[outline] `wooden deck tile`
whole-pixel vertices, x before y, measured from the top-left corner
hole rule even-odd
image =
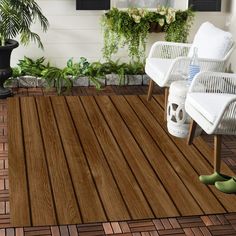
[[[81,106],[72,108],[79,110],[77,114],[75,111],[73,116],[68,102],[64,103],[64,98],[56,99],[49,98],[50,103],[49,116],[53,117],[54,129],[58,135],[58,142],[61,146],[61,153],[64,158],[71,183],[72,188],[69,192],[73,193],[73,197],[77,205],[81,222],[89,222],[88,218],[92,215],[92,211],[85,218],[79,199],[80,195],[75,182],[76,174],[73,181],[72,168],[68,157],[73,149],[72,147],[79,143],[80,148],[78,153],[82,153],[82,155],[88,168],[86,174],[91,177],[91,186],[95,186],[98,195],[97,202],[100,204],[105,215],[103,222],[107,221],[107,210],[101,190],[98,186],[102,186],[103,183],[99,177],[98,173],[93,170],[95,164],[87,161],[89,150],[81,136],[78,126],[74,120],[76,114],[80,115],[80,109],[84,115],[84,123],[88,124],[90,132],[94,138],[92,140],[97,143],[97,149],[104,159],[109,171],[119,193],[123,195],[124,191],[121,188],[127,184],[119,179],[119,172],[122,172],[122,168],[117,170],[115,168],[116,163],[122,167],[119,162],[114,161],[115,154],[124,161],[122,166],[126,168],[130,180],[137,184],[137,187],[132,190],[139,192],[139,196],[143,196],[144,204],[147,204],[153,215],[151,218],[157,216],[153,210],[153,205],[149,202],[153,200],[147,197],[142,184],[131,164],[130,157],[127,153],[128,149],[124,148],[125,143],[117,136],[114,124],[107,120],[108,115],[108,111],[114,111],[119,118],[122,129],[128,134],[128,140],[131,140],[142,153],[142,158],[145,158],[171,200],[173,203],[173,199],[162,177],[161,171],[157,171],[154,162],[152,164],[150,157],[153,151],[160,149],[171,168],[170,170],[181,180],[186,191],[190,193],[196,205],[200,207],[200,215],[204,213],[225,213],[227,214],[209,215],[202,216],[208,218],[211,225],[203,218],[190,216],[188,217],[157,219],[143,221],[134,219],[141,219],[142,213],[140,212],[140,218],[137,213],[132,212],[131,201],[128,205],[128,195],[122,196],[121,200],[125,205],[129,218],[125,218],[136,221],[108,222],[104,224],[114,225],[115,229],[111,227],[113,231],[109,231],[109,235],[125,235],[129,236],[134,235],[144,236],[173,235],[234,235],[235,229],[236,217],[230,212],[235,211],[234,203],[231,200],[233,196],[227,196],[219,193],[213,188],[202,188],[213,197],[223,208],[214,211],[212,206],[208,206],[208,210],[202,203],[198,195],[194,195],[190,186],[190,182],[182,176],[182,172],[173,165],[172,160],[157,140],[157,136],[153,136],[144,120],[141,119],[141,114],[137,108],[130,102],[129,98],[121,96],[118,100],[112,96],[109,100],[109,104],[103,97],[99,98],[88,98],[79,99]],[[202,164],[193,168],[197,175],[203,170],[210,171],[212,167],[212,149],[201,139],[196,140],[193,147],[187,148],[180,141],[169,136],[163,124],[158,116],[154,116],[158,111],[162,117],[163,111],[162,104],[164,100],[160,97],[156,97],[151,103],[157,104],[158,109],[146,104],[143,97],[132,96],[140,100],[141,108],[145,104],[148,109],[147,117],[154,117],[156,122],[154,126],[160,126],[161,132],[168,136],[169,141],[173,147],[176,146],[175,150],[181,150],[181,154],[187,161],[191,163],[192,159],[188,159],[188,154],[192,154],[199,157]],[[0,230],[0,235],[8,235],[12,236],[17,235],[22,236],[27,234],[38,235],[56,235],[54,236],[66,235],[83,236],[104,235],[105,231],[101,223],[96,223],[92,224],[88,223],[83,225],[54,226],[50,227],[49,230],[43,227],[39,228],[32,228],[32,230],[20,228],[4,230]],[[1,120],[3,127],[0,123],[0,161],[3,160],[0,164],[0,185],[4,191],[0,193],[0,198],[5,200],[2,202],[4,215],[0,215],[0,227],[10,227],[10,222],[8,192],[4,192],[8,187],[8,162],[6,161],[8,152],[8,146],[6,137],[10,134],[4,126],[9,119],[4,114],[8,109],[5,103],[1,103],[3,115]],[[235,159],[229,156],[234,151],[228,151],[225,149],[234,147],[235,141],[233,138],[224,139],[223,153],[230,166],[234,167]],[[107,146],[115,148],[114,154],[107,150],[104,137],[101,136],[104,131],[108,138]],[[182,209],[175,200],[174,204],[179,211],[179,215],[188,215],[180,211]],[[32,95],[35,91],[30,91],[26,90],[19,91],[27,95]],[[128,114],[133,116],[136,123],[134,126],[129,120]],[[226,165],[222,169],[228,173],[233,174]],[[46,123],[47,118],[42,116],[37,119]],[[93,89],[88,89],[86,94],[94,94]],[[54,191],[51,192],[54,206],[55,200]],[[124,94],[130,92],[128,88],[121,93]],[[148,142],[143,144],[143,137],[147,138]],[[39,121],[40,127],[40,132],[43,133],[41,123]],[[63,115],[60,114],[59,107],[63,110]],[[28,171],[27,172],[27,185],[29,184]],[[30,218],[32,222],[32,212],[30,208]],[[23,133],[25,138],[30,134]],[[71,143],[72,143],[68,149],[64,148]],[[150,150],[144,147],[149,144]],[[112,89],[107,93],[112,95]],[[63,118],[69,121],[63,123]],[[10,208],[10,214],[15,211]],[[39,112],[39,104],[36,111]],[[23,119],[20,127],[23,127]],[[20,103],[19,108],[23,109]],[[124,102],[125,106],[120,105]],[[226,203],[229,201],[234,204]],[[45,144],[45,140],[43,140],[43,145]],[[42,150],[46,150],[44,146]],[[52,177],[49,175],[50,181]],[[137,127],[137,132],[134,127]],[[131,235],[131,230],[134,231]],[[73,130],[76,130],[75,134]],[[77,157],[76,151],[75,156]]]

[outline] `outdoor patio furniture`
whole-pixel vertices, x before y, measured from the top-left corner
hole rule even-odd
[[[189,64],[192,56],[194,47],[198,47],[198,53],[200,69],[202,71],[216,71],[221,72],[225,70],[228,60],[234,48],[234,43],[232,39],[232,35],[228,32],[226,32],[216,27],[212,24],[208,22],[204,22],[201,26],[196,34],[192,44],[183,43],[163,42],[160,41],[153,44],[148,57],[146,60],[145,71],[150,77],[149,89],[147,98],[148,102],[151,98],[154,85],[154,82],[160,86],[165,88],[165,109],[167,104],[167,100],[168,88],[173,81],[186,80],[188,77]]]
[[[206,176],[200,176],[201,181],[206,184],[215,184],[215,182],[229,179],[229,177],[221,174],[220,172],[221,168],[221,139],[222,135],[236,135],[236,74],[211,72],[202,72],[195,76],[188,92],[185,104],[185,108],[188,114],[191,116],[193,120],[191,124],[191,131],[188,138],[188,144],[192,143],[197,124],[208,134],[214,134],[214,174]]]

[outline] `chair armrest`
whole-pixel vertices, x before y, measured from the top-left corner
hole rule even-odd
[[[148,56],[149,58],[153,57],[162,58],[171,59],[182,56],[187,56],[188,53],[191,46],[191,44],[183,43],[179,43],[160,41],[158,41],[152,45],[150,52]]]
[[[214,125],[215,127],[215,131],[213,132],[220,134],[226,134],[231,135],[236,134],[236,98],[230,101],[225,108],[224,111],[220,117],[219,117]]]
[[[236,94],[236,74],[224,73],[205,71],[206,72],[201,72],[196,75],[193,80],[190,87],[189,92],[194,92],[215,93],[227,93]]]
[[[167,78],[173,77],[171,79],[172,82],[181,77],[183,79],[188,79],[190,60],[191,62],[191,58],[187,57],[177,57],[174,61],[170,69],[167,74]],[[224,60],[220,60],[203,58],[199,58],[198,61],[199,61],[200,71],[220,71],[218,72],[224,71],[225,66],[225,62]]]

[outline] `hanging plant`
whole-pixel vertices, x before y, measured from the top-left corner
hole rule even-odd
[[[149,11],[146,9],[130,8],[127,10],[121,10],[114,8],[105,13],[102,18],[102,24],[104,35],[104,42],[103,55],[106,60],[110,60],[112,55],[117,53],[120,48],[127,46],[128,48],[129,55],[133,61],[138,61],[142,62],[145,58],[146,44],[149,32],[160,32],[165,31],[167,41],[186,42],[193,19],[193,13],[190,9],[185,11],[177,11],[173,8],[159,7],[154,11]],[[183,36],[179,36],[183,30]]]
[[[186,43],[193,21],[194,17],[194,12],[190,9],[189,9],[185,11],[180,11],[176,12],[176,20],[170,24],[166,24],[165,27],[164,31],[166,32],[165,39],[167,41],[177,42]]]
[[[146,47],[146,41],[149,28],[149,23],[145,19],[147,12],[146,10],[130,9],[127,11],[121,11],[116,8],[114,8],[105,14],[102,20],[102,23],[104,31],[104,36],[105,44],[104,42],[103,55],[108,61],[111,57],[111,55],[117,53],[118,49],[127,45],[128,47],[130,57],[134,59],[135,57],[139,61],[141,60],[145,51]]]

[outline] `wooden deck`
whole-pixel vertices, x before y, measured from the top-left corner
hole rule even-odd
[[[210,214],[236,212],[236,196],[221,193],[212,186],[208,187],[200,183],[198,179],[199,174],[208,174],[212,172],[213,157],[206,143],[199,139],[195,142],[195,146],[188,147],[184,140],[172,138],[166,131],[166,125],[163,119],[163,98],[155,95],[151,102],[146,102],[145,96],[92,96],[90,97],[32,97],[10,98],[8,102],[8,129],[11,226],[30,226],[113,221]],[[225,174],[235,175],[224,163],[222,167]]]

